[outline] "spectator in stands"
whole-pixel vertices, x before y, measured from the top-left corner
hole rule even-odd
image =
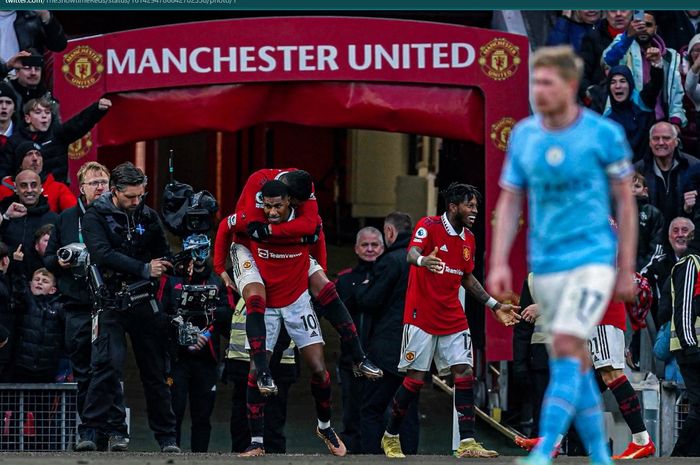
[[[16,267],[12,271],[13,297],[16,312],[20,317],[17,330],[19,336],[13,371],[15,382],[26,383],[53,383],[58,370],[60,359],[64,352],[63,340],[64,322],[63,308],[58,294],[54,275],[44,267],[33,272],[31,282],[27,279],[22,267]],[[18,248],[13,255],[15,262],[23,261],[23,252]]]
[[[8,337],[4,344],[0,347],[0,382],[10,382],[8,374],[14,348],[16,315],[11,307],[11,301],[12,291],[8,273],[8,269],[10,265],[10,251],[6,244],[0,241],[0,325],[8,331]]]
[[[687,135],[684,139],[686,149],[698,157],[700,157],[700,138],[698,138],[697,130],[700,129],[700,42],[700,34],[693,36],[688,45],[684,55],[682,73],[682,77],[685,77],[684,88],[686,93],[686,97],[684,101],[689,101],[692,105],[686,105],[686,113],[689,120],[689,124],[684,130],[684,136]]]
[[[663,214],[667,224],[674,218],[691,212],[698,193],[683,192],[682,186],[686,183],[682,182],[688,174],[689,167],[698,163],[697,159],[682,152],[678,149],[679,139],[679,129],[674,125],[667,122],[657,122],[650,130],[650,151],[634,165],[635,169],[644,175],[648,190],[650,203],[658,208]]]
[[[601,10],[564,10],[547,36],[546,45],[549,46],[570,44],[573,47],[577,54],[580,53],[582,39],[585,35],[596,27],[600,23],[601,17]]]
[[[354,251],[358,259],[357,264],[352,268],[345,269],[340,272],[336,281],[336,287],[339,296],[350,313],[364,347],[367,347],[366,333],[369,325],[365,323],[364,307],[358,303],[355,297],[356,288],[369,279],[371,271],[377,259],[384,252],[384,245],[381,232],[372,226],[360,229],[357,234]],[[338,364],[342,395],[343,415],[343,431],[340,435],[349,453],[357,454],[362,452],[361,425],[360,406],[362,402],[363,389],[366,383],[364,378],[358,378],[354,375],[352,358],[349,348],[341,342],[341,353]]]
[[[699,26],[700,24],[700,10],[688,10],[684,11],[659,11],[654,13],[657,19],[659,34],[663,39],[667,46],[678,51],[690,41],[692,37],[700,32]]]
[[[637,272],[649,264],[654,256],[662,254],[664,241],[665,221],[660,210],[649,203],[649,199],[648,190],[644,176],[640,172],[635,172],[633,176],[632,189],[637,201],[639,220],[639,231],[637,251]]]
[[[0,82],[0,155],[9,138],[13,133],[15,128],[14,121],[14,117],[16,106],[16,95],[10,86],[5,82]]]
[[[20,57],[21,66],[17,68],[15,78],[8,81],[10,85],[17,95],[17,108],[22,109],[27,102],[33,99],[45,98],[49,100],[53,100],[44,83],[43,74],[44,58],[35,51],[31,51],[32,55]],[[57,114],[57,108],[51,107],[55,118]]]
[[[23,112],[26,126],[19,129],[10,139],[5,148],[4,154],[0,154],[0,179],[13,174],[11,168],[14,153],[22,142],[33,141],[42,146],[43,164],[46,173],[52,173],[57,181],[68,183],[67,169],[68,163],[67,151],[68,145],[84,136],[106,114],[112,103],[109,99],[103,98],[89,106],[62,125],[52,120],[52,108],[53,102],[45,98],[31,100],[24,105]]]
[[[700,249],[698,249],[698,241],[690,241],[687,254],[674,266],[670,280],[672,281],[672,315],[670,331],[670,349],[677,361],[685,384],[688,401],[688,412],[678,436],[671,456],[700,456],[700,444],[698,440],[700,433],[700,314],[698,295],[698,276],[700,272]]]
[[[386,252],[378,259],[371,272],[369,280],[356,289],[357,304],[365,311],[366,326],[370,327],[367,342],[368,356],[383,370],[384,376],[379,380],[365,383],[363,397],[361,404],[361,428],[362,454],[382,454],[380,445],[385,423],[384,416],[391,403],[393,395],[402,383],[405,374],[398,371],[403,330],[403,317],[410,265],[406,257],[412,231],[412,220],[408,214],[400,212],[392,212],[385,218],[383,230],[386,244]],[[416,454],[418,450],[419,434],[419,426],[418,397],[410,405],[400,431],[401,449],[406,454]]]
[[[77,205],[77,198],[68,187],[66,184],[56,181],[52,173],[43,173],[43,158],[41,146],[35,142],[25,141],[20,144],[14,154],[12,171],[16,172],[24,170],[30,170],[39,174],[42,180],[42,195],[46,197],[51,211],[58,213]],[[10,197],[14,192],[14,183],[11,177],[7,176],[2,181],[2,185],[0,185],[0,200]]]
[[[617,122],[624,128],[626,137],[634,153],[633,162],[640,161],[649,149],[648,132],[656,120],[653,110],[663,83],[663,75],[661,59],[659,49],[650,48],[645,57],[651,65],[651,78],[640,91],[635,87],[635,83],[630,70],[627,66],[621,65],[613,67],[607,75],[607,92],[610,105],[604,112],[605,116]]]
[[[31,56],[31,52],[25,51],[20,51],[15,55],[11,57],[6,61],[0,59],[0,79],[4,79],[13,71],[20,70],[23,66],[22,58]]]
[[[43,260],[50,236],[54,228],[54,224],[45,224],[38,228],[34,233],[32,247],[28,248],[24,250],[24,260],[25,276],[32,276],[37,269],[44,267]]]
[[[645,59],[649,49],[659,49],[661,54],[664,77],[662,91],[654,107],[656,121],[669,121],[679,128],[686,125],[687,120],[683,106],[684,91],[680,76],[681,59],[676,50],[667,47],[657,32],[656,20],[653,14],[645,11],[644,21],[633,20],[624,32],[616,37],[603,54],[603,59],[606,64],[612,67],[618,65],[625,64],[631,69],[636,87],[640,89],[651,79],[650,70],[652,66],[649,61]]]
[[[43,53],[47,50],[57,52],[64,50],[67,45],[67,38],[60,23],[49,10],[37,10],[17,11],[5,10],[0,12],[0,59],[6,61],[20,50],[36,49]]]
[[[654,256],[651,261],[640,273],[649,281],[653,294],[651,313],[657,328],[665,322],[671,321],[671,286],[669,278],[673,267],[687,252],[689,243],[693,238],[695,227],[693,221],[685,217],[677,217],[672,220],[668,230],[668,240],[670,244],[670,249],[666,250],[662,254]]]
[[[632,18],[632,10],[608,10],[606,16],[598,27],[592,30],[583,37],[581,43],[580,55],[584,62],[584,72],[581,80],[579,92],[579,98],[585,102],[587,99],[587,90],[592,86],[601,84],[605,81],[604,71],[601,65],[601,59],[603,52],[611,43],[613,39],[627,28]]]
[[[17,194],[0,202],[0,209],[3,213],[0,222],[0,239],[7,244],[13,251],[21,244],[27,249],[32,247],[34,232],[41,226],[47,224],[55,224],[58,216],[49,209],[48,201],[41,193],[42,186],[39,175],[30,170],[23,170],[15,177]]]

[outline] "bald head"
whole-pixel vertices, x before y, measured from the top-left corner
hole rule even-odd
[[[17,194],[21,203],[28,207],[34,206],[38,203],[42,189],[41,180],[38,174],[31,170],[24,170],[19,172],[15,178],[15,183]]]

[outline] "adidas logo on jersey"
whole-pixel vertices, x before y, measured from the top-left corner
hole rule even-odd
[[[446,252],[448,252],[448,250],[447,246],[443,244],[440,248],[439,250]]]
[[[310,337],[317,337],[318,335],[319,334],[315,331],[312,331],[310,335]]]

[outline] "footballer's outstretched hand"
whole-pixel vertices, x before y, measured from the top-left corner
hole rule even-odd
[[[423,256],[421,262],[421,266],[427,267],[429,271],[436,273],[441,273],[444,269],[444,263],[437,255],[439,250],[437,245],[434,250],[427,256]]]
[[[494,313],[497,319],[501,323],[506,326],[511,326],[516,324],[522,319],[518,312],[520,311],[521,307],[516,305],[508,304],[500,304],[500,306],[496,309]]]

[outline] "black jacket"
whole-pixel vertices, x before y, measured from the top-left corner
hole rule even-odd
[[[514,377],[521,379],[530,375],[533,370],[547,370],[549,361],[546,344],[532,344],[531,341],[535,328],[535,324],[522,320],[514,326],[513,337],[513,372]],[[527,278],[523,284],[519,304],[523,310],[534,303],[528,283]]]
[[[36,12],[32,11],[17,11],[17,15],[14,23],[14,27],[17,37],[20,50],[27,50],[31,48],[37,49],[41,54],[47,49],[54,52],[59,52],[64,50],[67,46],[67,37],[60,23],[52,13],[48,24],[44,24]]]
[[[657,34],[661,36],[666,46],[678,51],[687,46],[694,35],[700,31],[696,30],[685,11],[658,11],[655,15],[658,28]]]
[[[352,318],[363,346],[366,347],[367,328],[365,323],[364,308],[358,304],[355,293],[356,287],[361,285],[362,282],[369,278],[374,262],[367,262],[360,259],[354,268],[341,271],[339,274],[335,284],[339,297],[343,302]],[[339,361],[340,366],[347,369],[352,369],[352,361],[351,352],[345,344],[341,343],[341,353]]]
[[[26,11],[17,11],[15,20],[13,25],[20,50],[28,50],[32,48],[36,49],[39,53],[43,54],[46,49],[56,52],[63,51],[67,46],[67,37],[60,23],[52,13],[48,23],[44,24],[39,15],[34,11],[28,10]],[[4,62],[0,62],[0,74],[6,74],[9,70]]]
[[[175,316],[182,292],[182,285],[186,284],[195,285],[216,285],[219,290],[217,307],[209,321],[203,317],[194,317],[190,320],[192,324],[203,330],[208,329],[211,333],[208,344],[197,352],[188,351],[187,347],[177,346],[176,354],[178,358],[187,357],[195,358],[203,363],[215,364],[219,361],[220,353],[220,335],[227,334],[230,330],[232,311],[226,289],[220,279],[212,273],[211,268],[207,266],[202,274],[196,274],[190,278],[171,276],[163,276],[160,281],[160,285],[157,297],[166,313]],[[176,338],[173,344],[177,345]]]
[[[57,371],[60,358],[64,355],[64,325],[65,321],[62,304],[58,295],[36,296],[31,293],[28,284],[29,278],[23,273],[13,273],[13,295],[16,312],[19,318],[17,345],[15,357],[15,366],[34,372],[53,374]]]
[[[39,200],[36,205],[27,209],[27,214],[23,217],[7,220],[3,220],[0,226],[0,237],[3,242],[8,245],[10,251],[14,251],[19,244],[23,244],[23,249],[26,251],[33,247],[34,235],[35,231],[40,227],[46,224],[55,224],[58,217],[58,215],[50,210],[47,199],[43,196],[39,196]],[[16,194],[0,202],[0,212],[5,213],[8,207],[14,202],[20,202]]]
[[[585,97],[587,88],[592,85],[596,85],[601,83],[606,79],[601,64],[601,58],[604,51],[612,42],[613,39],[608,32],[608,22],[604,19],[599,23],[600,25],[585,35],[581,42],[580,55],[584,62],[584,72],[580,83],[579,96],[582,100]]]
[[[99,110],[97,101],[63,124],[53,122],[46,132],[31,132],[25,127],[21,127],[12,135],[3,149],[3,153],[0,157],[0,180],[6,176],[14,176],[15,158],[15,150],[22,143],[26,141],[33,141],[42,146],[43,170],[44,174],[52,173],[56,180],[64,183],[68,183],[68,158],[67,153],[69,145],[83,136],[106,114],[108,110]]]
[[[356,288],[356,298],[359,306],[364,310],[366,317],[370,317],[370,325],[367,349],[368,357],[384,370],[402,377],[397,368],[400,358],[403,329],[403,321],[405,301],[410,265],[407,261],[407,248],[411,237],[410,233],[400,233],[395,241],[375,263],[368,283]]]
[[[653,256],[663,254],[663,246],[666,241],[665,231],[665,221],[663,215],[660,210],[649,203],[649,199],[645,197],[641,198],[637,197],[639,225],[639,232],[637,252],[637,271],[641,270],[651,262]]]
[[[13,350],[15,345],[16,335],[16,316],[11,306],[12,296],[12,290],[8,274],[0,272],[0,325],[7,329],[10,333],[8,341],[6,345],[0,349],[0,374],[3,372],[5,367],[9,365],[13,358]],[[0,382],[3,382],[3,377],[0,377]]]
[[[649,201],[661,211],[667,226],[676,216],[688,216],[683,210],[683,189],[687,172],[691,166],[700,163],[698,159],[682,152],[677,147],[674,156],[674,160],[667,183],[661,175],[655,162],[653,153],[649,150],[643,159],[634,164],[634,168],[644,176],[647,185]]]
[[[72,269],[65,269],[59,266],[57,254],[58,249],[69,244],[81,242],[80,235],[80,230],[86,209],[81,196],[76,206],[62,212],[58,217],[55,227],[52,232],[44,255],[44,266],[50,270],[57,278],[59,290],[67,306],[81,308],[88,312],[92,306],[92,299],[85,278],[77,277]]]
[[[156,211],[142,203],[133,214],[128,214],[115,206],[112,200],[112,194],[108,192],[94,201],[83,217],[83,231],[84,239],[90,255],[91,262],[99,267],[110,290],[115,291],[121,282],[130,283],[150,279],[149,263],[151,259],[170,256],[170,251],[163,227]]]
[[[675,328],[681,347],[681,351],[687,355],[700,355],[700,349],[698,346],[698,337],[695,333],[695,322],[699,315],[700,296],[696,295],[697,293],[696,288],[699,270],[696,266],[690,254],[682,259],[674,266],[671,278],[673,282],[674,298],[672,311]]]

